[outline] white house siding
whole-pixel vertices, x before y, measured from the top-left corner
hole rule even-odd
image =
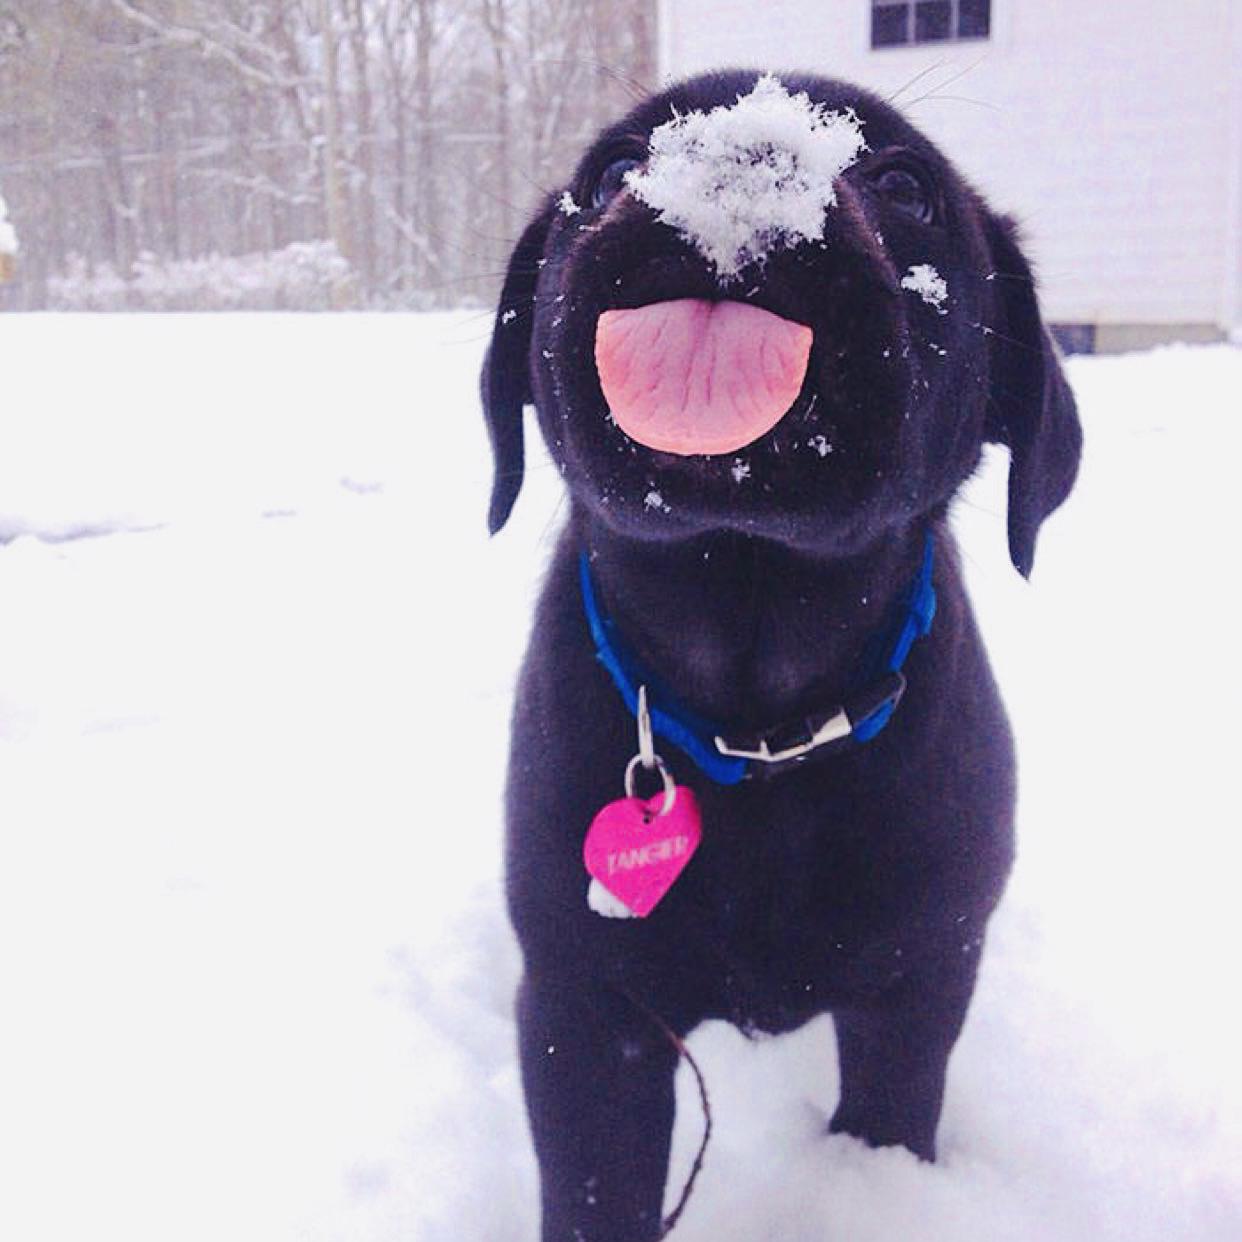
[[[1037,265],[1046,311],[1053,321],[1107,324],[1227,326],[1242,319],[1242,85],[1242,0],[993,0],[991,39],[872,51],[868,0],[661,0],[661,64],[667,78],[727,65],[811,70],[856,81],[902,104],[913,121],[933,136],[995,205],[1019,217]]]

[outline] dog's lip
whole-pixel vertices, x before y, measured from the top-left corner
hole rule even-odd
[[[794,408],[805,381],[814,332],[808,326],[739,300],[680,298],[602,312],[596,324],[595,356],[601,388],[615,422],[628,437],[647,448],[680,456],[721,455],[737,451],[764,436]]]
[[[684,287],[655,293],[643,290],[640,286],[618,290],[599,310],[600,316],[614,310],[630,310],[690,299],[714,305],[736,304],[764,311],[788,322],[814,330],[804,307],[805,300],[793,292],[772,290],[753,283],[735,291],[722,290],[713,283],[703,289],[694,283],[689,283]]]

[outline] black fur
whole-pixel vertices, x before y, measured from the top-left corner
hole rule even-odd
[[[516,700],[508,795],[508,897],[526,968],[519,1003],[523,1080],[542,1177],[544,1242],[641,1242],[658,1237],[673,1110],[674,1049],[644,1008],[683,1034],[707,1018],[727,1018],[745,1030],[786,1031],[825,1011],[835,1017],[842,1090],[830,1128],[933,1158],[946,1064],[970,1000],[987,920],[1000,896],[1012,858],[1013,755],[1006,720],[972,616],[945,516],[950,498],[976,467],[985,439],[1010,446],[1010,553],[1017,569],[1030,574],[1039,524],[1071,489],[1081,440],[1073,401],[1039,316],[1032,279],[1008,221],[996,217],[928,141],[882,101],[840,82],[790,75],[785,85],[861,117],[869,150],[840,179],[824,242],[778,252],[724,288],[690,246],[626,192],[598,211],[589,207],[595,179],[617,157],[642,158],[648,133],[677,111],[731,103],[757,75],[734,72],[693,78],[646,102],[592,145],[569,188],[584,212],[567,216],[550,201],[526,230],[513,257],[481,386],[497,464],[490,527],[503,526],[521,485],[523,404],[533,400],[542,431],[570,489],[571,513],[543,591]],[[582,839],[596,811],[621,794],[621,773],[635,749],[635,725],[593,652],[575,577],[579,550],[589,551],[600,597],[640,657],[700,713],[743,734],[837,702],[917,571],[927,531],[935,532],[939,615],[906,664],[910,689],[890,725],[874,740],[771,779],[728,788],[711,785],[679,751],[661,748],[680,782],[695,787],[703,809],[704,843],[688,869],[647,920],[609,921],[588,910]],[[816,334],[805,386],[791,413],[757,443],[726,457],[675,457],[636,446],[608,419],[592,357],[600,311],[679,297],[736,297],[811,326]],[[939,218],[924,224],[886,202],[870,178],[900,150],[935,181]],[[919,263],[933,263],[950,288],[945,315],[899,286],[902,274]],[[751,467],[742,483],[730,472],[737,456]]]

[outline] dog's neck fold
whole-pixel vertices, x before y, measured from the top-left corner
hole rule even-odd
[[[876,636],[889,621],[918,570],[925,546],[925,531],[916,528],[880,539],[862,555],[836,558],[817,555],[744,534],[724,531],[676,541],[649,542],[622,537],[579,511],[573,524],[577,544],[590,554],[591,571],[606,612],[619,627],[633,653],[693,709],[725,724],[771,723],[835,700],[858,678]]]

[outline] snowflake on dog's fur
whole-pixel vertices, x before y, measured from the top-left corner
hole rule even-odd
[[[948,296],[947,284],[933,265],[927,263],[912,266],[900,282],[902,288],[918,294],[924,302],[932,306],[941,314],[947,313],[944,304]]]
[[[765,73],[748,95],[739,96],[735,104],[679,115],[651,132],[647,166],[629,171],[625,179],[629,189],[697,248],[724,280],[734,276],[749,263],[762,260],[773,250],[823,238],[826,212],[837,203],[834,181],[865,149],[860,120],[852,111],[838,112],[811,102],[805,91],[791,95],[776,77]]]

